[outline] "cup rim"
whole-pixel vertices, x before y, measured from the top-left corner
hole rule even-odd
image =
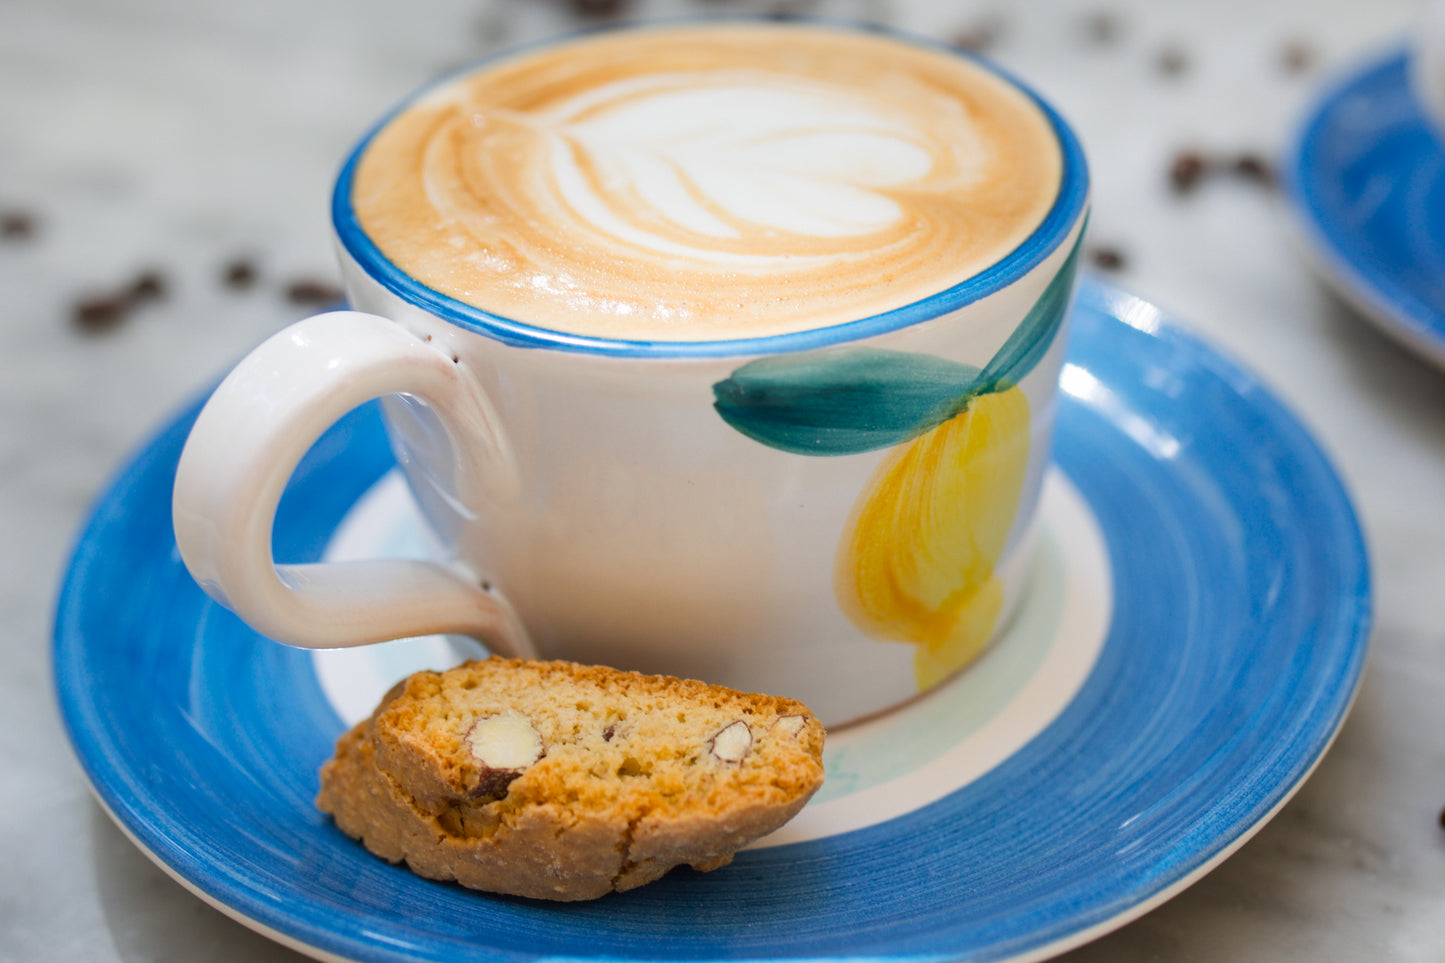
[[[732,16],[649,20],[600,26],[509,48],[484,57],[435,78],[398,102],[363,135],[344,161],[336,181],[331,206],[333,227],[342,250],[372,279],[395,296],[450,323],[513,347],[538,348],[612,357],[708,358],[773,354],[821,348],[880,335],[941,317],[1007,288],[1045,261],[1072,233],[1088,206],[1089,173],[1082,145],[1071,127],[1044,98],[1013,74],[975,52],[880,25],[809,17]],[[1014,250],[972,277],[912,303],[862,319],[786,333],[721,340],[687,341],[613,339],[554,330],[523,322],[478,308],[424,285],[391,262],[362,229],[351,203],[352,187],[360,158],[377,134],[398,115],[436,89],[487,64],[534,49],[584,37],[620,31],[700,25],[712,23],[801,25],[872,33],[970,61],[1017,89],[1041,110],[1057,138],[1063,161],[1058,193],[1046,216]]]

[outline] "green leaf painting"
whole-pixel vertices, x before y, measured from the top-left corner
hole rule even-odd
[[[1031,457],[1031,407],[1019,383],[1039,363],[1059,335],[1069,305],[1079,249],[1077,240],[1062,266],[1024,318],[983,368],[920,354],[857,346],[751,361],[714,386],[716,410],[737,431],[778,450],[809,455],[842,455],[889,449],[857,499],[842,532],[834,561],[833,584],[841,611],[861,632],[881,642],[912,644],[915,681],[923,692],[971,664],[992,638],[1004,608],[1005,588],[996,571],[1020,506]]]
[[[762,359],[739,368],[730,378],[714,386],[715,406],[724,419],[741,433],[772,447],[801,454],[836,455],[874,450],[899,444],[953,417],[978,384],[981,372],[979,368],[918,354],[858,347],[819,351],[796,358]]]
[[[714,386],[715,408],[724,420],[741,433],[765,445],[788,452],[821,456],[853,454],[892,447],[929,431],[965,411],[974,397],[1007,389],[1022,380],[1049,350],[1066,316],[1080,248],[1077,240],[1064,265],[1013,333],[983,369],[926,355],[858,346],[829,349],[792,356],[759,359],[742,366]]]

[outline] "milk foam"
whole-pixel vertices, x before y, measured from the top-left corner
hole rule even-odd
[[[584,94],[542,119],[554,140],[552,173],[566,202],[596,228],[664,254],[677,254],[717,263],[774,263],[787,258],[731,255],[713,245],[681,245],[633,226],[654,213],[684,231],[710,239],[743,237],[746,232],[786,232],[813,237],[834,237],[870,233],[896,224],[904,216],[899,204],[869,188],[904,185],[926,174],[932,166],[925,133],[885,116],[879,105],[857,102],[823,85],[760,72],[720,71],[631,79]],[[608,203],[620,193],[634,195],[642,209],[624,214]],[[589,165],[601,174],[600,183],[586,177]]]
[[[962,58],[852,31],[791,24],[630,31],[566,44],[503,61],[460,78],[414,104],[378,134],[359,164],[352,200],[364,230],[391,261],[428,286],[490,312],[546,328],[607,337],[682,340],[748,337],[838,324],[902,306],[960,282],[1007,254],[1041,222],[1059,188],[1061,153],[1047,120],[1029,98]]]

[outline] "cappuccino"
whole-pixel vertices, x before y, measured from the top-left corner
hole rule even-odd
[[[373,136],[357,166],[351,200],[360,227],[388,260],[429,288],[494,315],[546,329],[609,339],[660,341],[711,341],[774,335],[847,323],[917,302],[972,277],[1009,254],[1043,222],[1059,191],[1063,155],[1049,118],[1028,95],[965,57],[869,33],[816,25],[710,24],[601,34],[514,55],[461,75],[409,105]]]

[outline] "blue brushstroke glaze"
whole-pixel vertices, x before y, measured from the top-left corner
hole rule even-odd
[[[1312,769],[1343,721],[1365,665],[1370,621],[1369,555],[1347,493],[1317,443],[1259,380],[1145,304],[1099,281],[1084,278],[1071,325],[1068,363],[1095,392],[1060,391],[1055,465],[1083,497],[1108,549],[1110,628],[1100,657],[1066,711],[1023,748],[973,783],[904,816],[818,840],[739,853],[733,865],[709,874],[680,870],[647,887],[578,904],[494,897],[427,880],[373,856],[314,808],[318,769],[345,728],[322,692],[310,654],[262,638],[196,588],[178,557],[169,517],[176,462],[200,400],[143,447],[107,488],[81,533],[56,604],[52,666],[57,709],[83,771],[106,811],[172,875],[246,923],[317,956],[369,963],[624,963],[645,960],[697,963],[921,963],[965,959],[978,963],[1039,957],[1112,925],[1179,889],[1233,850],[1279,808]],[[291,480],[276,523],[276,554],[284,562],[314,561],[371,483],[396,465],[374,404],[333,429]],[[1158,321],[1143,330],[1119,320],[1142,315]],[[1152,438],[1180,442],[1162,454]]]
[[[984,369],[923,354],[864,347],[841,348],[756,360],[737,369],[730,377],[714,385],[715,407],[722,418],[739,432],[763,444],[792,453],[815,455],[855,454],[891,447],[920,436],[964,411],[975,396],[1005,390],[1023,379],[1047,352],[1064,323],[1075,278],[1082,230],[1062,268],[1022,321]]]

